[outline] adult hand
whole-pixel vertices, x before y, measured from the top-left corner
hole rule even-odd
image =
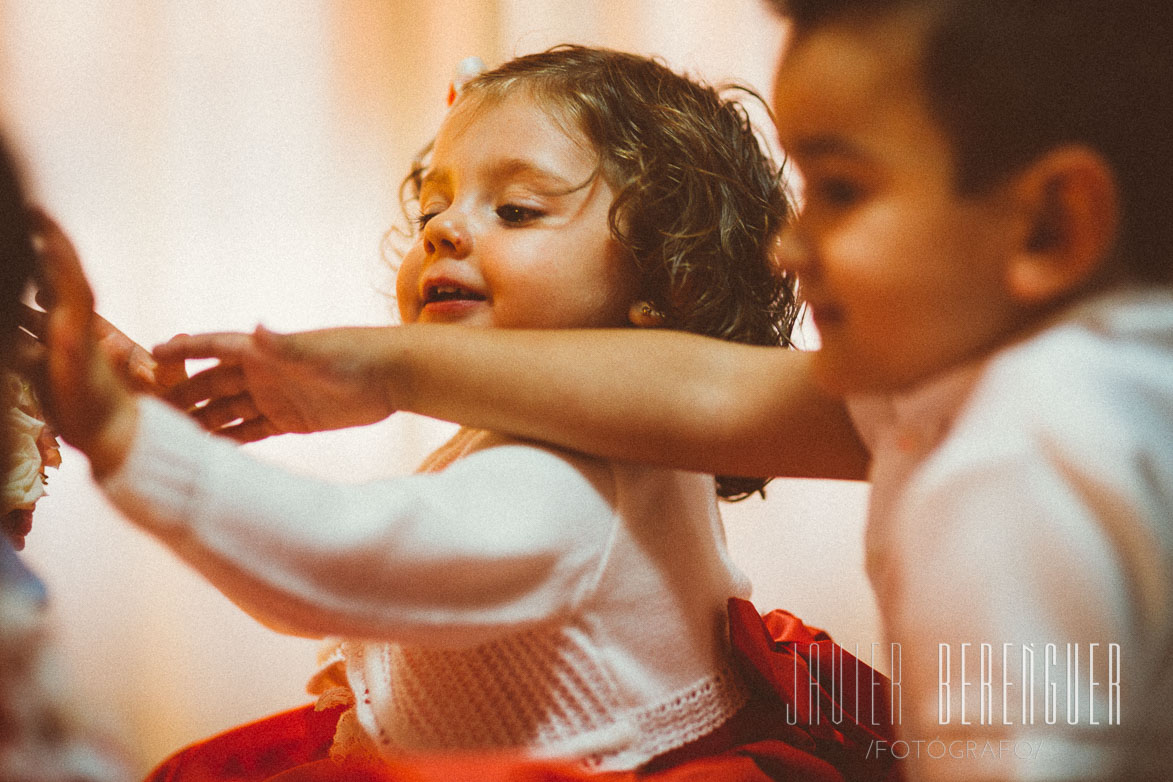
[[[170,389],[166,398],[176,406],[189,412],[205,429],[245,443],[278,434],[315,432],[369,424],[383,419],[395,412],[387,388],[385,367],[392,327],[357,327],[279,334],[260,327],[253,333],[216,333],[178,336],[155,348],[154,355],[163,364],[193,359],[215,359],[218,363]]]
[[[96,312],[92,317],[92,331],[99,348],[104,352],[112,367],[129,387],[138,392],[162,396],[166,390],[187,378],[184,362],[160,362],[148,351]],[[47,318],[47,313],[22,304],[19,314],[22,327],[38,341],[43,341]],[[46,289],[38,290],[37,303],[43,306],[52,306],[52,296]]]
[[[44,360],[36,379],[53,427],[65,440],[87,454],[96,477],[120,466],[128,451],[137,426],[138,412],[132,393],[121,381],[99,344],[100,320],[93,310],[93,295],[71,242],[52,219],[42,211],[34,210],[30,216],[33,228],[39,238],[43,299],[48,305],[40,329]]]

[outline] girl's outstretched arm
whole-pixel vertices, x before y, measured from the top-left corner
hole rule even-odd
[[[806,353],[779,348],[753,347],[665,330],[508,330],[417,325],[401,327],[332,329],[283,335],[259,329],[255,335],[219,334],[180,337],[155,350],[159,359],[219,358],[221,365],[175,390],[173,401],[186,408],[212,399],[198,414],[207,428],[247,441],[290,431],[315,431],[372,422],[402,410],[554,443],[601,456],[724,474],[858,479],[864,477],[868,459],[841,401],[825,394],[811,380]]]

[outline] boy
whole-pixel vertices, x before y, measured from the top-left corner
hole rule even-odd
[[[207,426],[243,440],[366,422],[403,409],[549,440],[599,454],[717,472],[850,478],[868,476],[874,485],[867,536],[868,565],[887,633],[903,654],[895,709],[903,741],[874,749],[909,758],[912,775],[933,779],[1160,779],[1172,763],[1173,723],[1162,712],[1173,690],[1173,308],[1171,282],[1173,182],[1173,51],[1168,10],[1148,1],[1038,0],[797,0],[777,5],[794,23],[794,37],[779,71],[775,100],[782,142],[806,180],[803,215],[780,242],[782,263],[799,274],[823,342],[810,354],[720,344],[675,333],[473,333],[457,329],[345,330],[281,337],[266,333],[178,339],[158,351],[163,359],[214,355],[224,363],[174,392],[179,405],[214,399],[197,414]]]

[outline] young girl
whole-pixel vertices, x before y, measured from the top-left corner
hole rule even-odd
[[[665,768],[723,752],[742,779],[749,770],[836,776],[824,753],[853,774],[876,772],[859,763],[867,730],[853,721],[797,729],[771,693],[750,699],[745,674],[737,672],[728,636],[727,599],[748,597],[750,584],[728,559],[715,499],[759,490],[764,481],[708,476],[591,458],[482,430],[464,429],[426,460],[417,476],[353,487],[316,483],[252,461],[155,401],[130,397],[94,348],[92,302],[69,245],[55,227],[42,222],[51,283],[57,298],[47,325],[49,391],[60,433],[88,455],[95,475],[116,504],[262,621],[291,633],[343,636],[311,683],[321,712],[296,711],[229,734],[165,764],[155,778],[264,778],[326,756],[391,763],[409,753],[514,751],[525,756],[569,759],[590,770]],[[789,213],[776,166],[764,155],[741,106],[644,58],[609,51],[564,47],[512,61],[469,82],[440,129],[428,158],[409,179],[419,208],[419,235],[397,271],[397,299],[403,322],[506,328],[662,326],[759,345],[783,345],[796,313],[793,285],[770,262],[771,243]],[[769,657],[768,638],[755,613],[744,643]],[[824,640],[790,623],[804,650]],[[797,679],[808,663],[797,654],[783,675]],[[762,761],[734,749],[753,740]]]

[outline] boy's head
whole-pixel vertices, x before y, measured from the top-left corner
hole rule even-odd
[[[1004,181],[1050,150],[1065,144],[1082,144],[1102,155],[1115,176],[1120,190],[1123,219],[1118,247],[1122,260],[1138,280],[1173,283],[1173,173],[1173,89],[1173,14],[1165,3],[1148,0],[808,0],[770,0],[775,7],[793,21],[798,36],[829,23],[905,16],[920,25],[920,39],[908,42],[918,50],[920,72],[929,107],[954,147],[958,188],[971,193]]]
[[[1173,281],[1173,223],[1166,216],[1173,207],[1173,95],[1173,47],[1167,45],[1173,21],[1162,4],[1135,0],[775,0],[771,3],[793,22],[793,38],[779,70],[775,106],[784,147],[807,180],[806,205],[788,262],[804,279],[825,342],[838,356],[828,355],[823,378],[839,389],[904,386],[1003,344],[1061,304],[1118,282],[1167,283]],[[850,252],[853,275],[864,263],[903,268],[882,279],[855,278],[845,294],[834,277]],[[936,171],[947,178],[922,183],[921,204],[897,200],[889,187],[902,175],[933,178]],[[861,284],[882,301],[869,313],[867,306]]]
[[[794,282],[776,268],[773,257],[777,234],[790,213],[778,168],[765,153],[741,105],[646,58],[607,50],[565,46],[515,59],[466,83],[424,161],[406,182],[419,203],[421,236],[402,259],[397,284],[400,312],[406,322],[427,321],[530,328],[657,325],[753,344],[785,345],[796,313]],[[730,497],[760,488],[762,480],[725,479],[721,493]]]

